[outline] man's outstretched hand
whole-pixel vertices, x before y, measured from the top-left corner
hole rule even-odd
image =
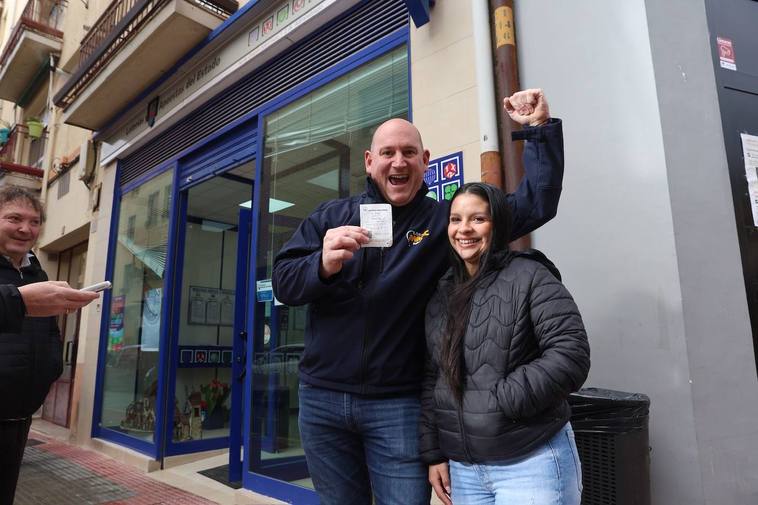
[[[36,317],[54,316],[68,312],[72,312],[88,304],[99,297],[98,293],[82,291],[71,288],[67,282],[61,281],[45,281],[22,286],[18,288],[24,302],[27,316]]]

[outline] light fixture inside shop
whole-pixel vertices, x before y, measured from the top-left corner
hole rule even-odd
[[[273,198],[269,198],[269,213],[274,213],[287,208],[294,206],[295,204],[293,203]],[[241,207],[248,208],[248,209],[252,208],[252,202],[253,201],[249,200],[238,205]]]
[[[287,208],[291,207],[295,205],[294,203],[276,199],[271,197],[269,200],[269,213],[274,213]]]
[[[312,184],[331,190],[335,191],[339,189],[339,171],[335,169],[328,172],[313,178],[306,181],[311,184]]]

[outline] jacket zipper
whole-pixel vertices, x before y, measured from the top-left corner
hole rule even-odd
[[[369,336],[368,331],[369,324],[367,306],[368,308],[367,292],[363,289],[366,284],[364,281],[368,261],[366,257],[368,253],[366,249],[362,249],[362,257],[361,274],[359,284],[359,288],[361,291],[362,305],[362,313],[366,314],[366,319],[364,322],[364,330],[362,340],[361,361],[360,378],[359,382],[362,394],[366,394],[366,372],[368,357],[367,349]]]
[[[468,462],[474,463],[473,459],[471,456],[466,440],[465,428],[464,427],[462,409],[462,405],[460,405],[457,412],[458,416],[459,424],[461,435],[461,439],[463,446],[464,452],[466,456]]]

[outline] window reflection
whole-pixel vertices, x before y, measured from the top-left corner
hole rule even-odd
[[[401,47],[351,72],[268,116],[265,123],[261,220],[259,224],[260,243],[256,276],[258,280],[271,278],[273,258],[304,218],[324,201],[362,192],[365,187],[364,151],[369,147],[374,129],[385,120],[395,117],[408,117],[408,101],[407,48]],[[303,351],[304,336],[307,323],[307,308],[276,305],[273,301],[256,302],[256,324],[254,340],[252,406],[253,417],[251,424],[254,452],[249,459],[251,471],[310,487],[297,425],[298,407],[298,387],[297,364]]]
[[[168,171],[124,195],[121,201],[113,275],[113,284],[109,314],[107,350],[102,409],[101,426],[118,430],[147,441],[153,441],[156,420],[155,415],[158,381],[158,353],[161,324],[161,302],[163,293],[169,224],[168,214],[156,212],[153,194],[171,195],[172,171]],[[149,223],[149,226],[135,226],[135,223]]]

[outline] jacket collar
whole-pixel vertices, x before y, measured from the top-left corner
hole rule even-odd
[[[17,269],[10,259],[6,256],[0,254],[0,266],[6,266],[18,270],[25,270],[30,267],[34,267],[34,266],[39,264],[34,253],[28,252],[22,261],[21,265],[19,269]]]

